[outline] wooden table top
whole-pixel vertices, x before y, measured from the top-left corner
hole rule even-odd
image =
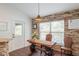
[[[30,40],[26,40],[28,41],[35,44],[40,44],[46,46],[50,46],[50,47],[55,43],[43,40],[36,40],[32,39]]]

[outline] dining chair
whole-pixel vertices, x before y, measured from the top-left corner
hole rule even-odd
[[[64,40],[64,47],[71,49],[72,49],[72,38],[70,37],[65,37]],[[72,54],[72,51],[66,50],[63,52],[68,55]]]
[[[52,39],[52,34],[50,33],[46,35],[46,41],[50,41],[51,43]]]
[[[64,50],[64,54],[67,55],[72,55],[72,38],[70,37],[65,37],[64,40],[64,47],[60,49]]]
[[[52,50],[49,48],[45,46],[41,46],[42,49],[45,49],[44,53],[46,54],[44,55],[52,55],[52,51],[51,53]],[[46,35],[46,41],[47,41],[51,42],[52,40],[52,34],[50,33]],[[41,51],[41,55],[42,53],[44,51]]]

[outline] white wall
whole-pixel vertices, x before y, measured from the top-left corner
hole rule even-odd
[[[30,39],[31,38],[31,19],[28,18],[25,14],[22,13],[21,11],[19,11],[18,9],[15,9],[13,7],[7,6],[6,5],[0,5],[0,22],[6,22],[9,25],[7,26],[7,31],[4,31],[2,32],[2,31],[0,31],[0,37],[13,38],[11,37],[12,33],[11,33],[11,29],[13,28],[11,27],[11,22],[12,22],[12,20],[20,20],[20,21],[24,21],[25,22],[25,40]],[[26,41],[25,44],[27,44],[25,46],[28,46],[28,43]],[[9,46],[11,46],[12,43],[9,44]],[[10,47],[10,51],[13,51],[11,50],[11,47]],[[17,41],[18,41],[18,40]],[[16,46],[16,45],[15,45]],[[23,46],[24,47],[24,46]]]

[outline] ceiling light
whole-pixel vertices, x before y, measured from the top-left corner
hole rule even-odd
[[[39,14],[40,13],[39,9],[40,11],[40,6],[38,1],[38,14],[35,19],[36,22],[40,22],[42,18],[41,17]]]

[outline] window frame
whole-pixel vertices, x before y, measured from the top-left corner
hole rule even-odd
[[[61,33],[62,34],[63,33],[64,34],[63,30],[62,32],[55,32],[51,30],[53,29],[51,29],[52,28],[52,24],[51,24],[53,21],[50,23],[51,22],[46,22],[50,24],[49,27],[50,28],[49,30],[50,33]],[[40,31],[40,23],[39,26],[39,39],[41,35],[41,33],[45,33],[47,33],[43,31],[43,32]],[[43,23],[47,23],[45,22],[40,22]],[[64,20],[60,20],[63,21],[64,23]],[[64,45],[64,43],[61,44]],[[51,28],[50,27],[51,26]]]

